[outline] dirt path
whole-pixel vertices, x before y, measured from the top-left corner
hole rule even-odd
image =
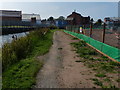
[[[78,63],[74,61],[81,59],[77,57],[75,51],[73,51],[73,47],[69,44],[72,42],[75,42],[79,40],[72,40],[70,36],[65,34],[65,33],[61,31],[57,31],[54,33],[53,40],[53,44],[48,54],[42,57],[37,57],[40,59],[44,59],[45,63],[43,67],[39,72],[36,79],[36,88],[88,88],[99,87],[95,85],[94,85],[91,79],[92,78],[94,78],[94,72],[85,66],[83,65],[85,64],[78,62],[80,63]]]

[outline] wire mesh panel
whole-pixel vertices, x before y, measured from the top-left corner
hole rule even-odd
[[[90,24],[87,25],[82,25],[78,26],[72,25],[74,26],[71,25],[67,26],[66,30],[78,33],[81,33],[98,41],[103,42],[106,44],[111,45],[109,46],[113,46],[119,48],[120,48],[119,46],[120,36],[120,27],[112,27],[114,28],[106,26],[105,27],[104,29],[104,25],[93,25],[91,28]],[[82,32],[80,32],[80,28],[82,28]]]

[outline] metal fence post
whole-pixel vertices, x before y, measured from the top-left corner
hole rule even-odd
[[[106,24],[104,22],[103,26],[103,30],[102,39],[103,44],[105,40],[105,34]]]
[[[91,22],[90,27],[90,37],[92,37],[92,30],[93,26]]]

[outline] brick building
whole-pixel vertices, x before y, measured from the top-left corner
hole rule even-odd
[[[0,10],[0,17],[2,20],[3,21],[21,21],[22,20],[22,16],[21,11],[17,11],[7,10]]]
[[[90,16],[86,17],[81,16],[81,14],[75,12],[71,12],[73,13],[68,16],[67,17],[66,21],[67,20],[68,25],[83,25],[91,23],[90,22]]]

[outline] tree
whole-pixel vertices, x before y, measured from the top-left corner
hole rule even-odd
[[[100,19],[99,18],[95,24],[96,25],[102,25],[102,20]]]
[[[90,20],[92,24],[94,22],[93,18]]]
[[[54,18],[52,16],[47,19],[49,21],[54,21]]]
[[[57,19],[60,20],[65,20],[65,17],[61,16]]]
[[[97,22],[100,24],[102,24],[102,20],[100,19],[99,18]]]

